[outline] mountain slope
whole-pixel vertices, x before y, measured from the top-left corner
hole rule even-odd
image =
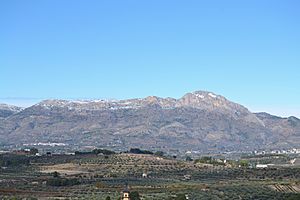
[[[295,141],[289,143],[290,138],[295,139],[300,136],[299,122],[297,118],[281,119],[277,120],[263,114],[253,114],[247,108],[232,102],[221,96],[210,92],[198,91],[184,95],[181,99],[163,98],[152,96],[142,99],[134,99],[115,101],[81,101],[47,100],[25,109],[0,121],[0,136],[4,144],[18,144],[38,142],[60,142],[82,146],[88,145],[101,146],[108,146],[118,149],[127,149],[131,147],[140,147],[150,149],[172,149],[210,151],[231,150],[249,150],[261,148],[268,148],[281,146],[299,145]],[[282,142],[283,138],[286,142]]]
[[[272,144],[273,147],[278,147],[276,148],[283,147],[288,147],[299,146],[300,138],[300,119],[293,117],[283,118],[271,115],[267,113],[256,113],[256,116],[265,124],[266,128],[270,130],[273,134],[272,137],[276,137],[278,138],[278,142],[276,144]]]
[[[4,104],[0,104],[0,118],[4,118],[9,117],[9,116],[17,113],[21,111],[23,108],[15,106]]]

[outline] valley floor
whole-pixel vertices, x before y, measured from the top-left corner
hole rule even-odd
[[[190,161],[185,161],[151,155],[124,154],[106,155],[63,155],[31,157],[23,157],[8,154],[0,158],[2,165],[9,160],[10,164],[0,169],[0,199],[105,199],[109,197],[112,199],[120,199],[123,189],[127,183],[131,192],[138,192],[140,195],[140,199],[150,200],[173,199],[182,199],[185,195],[189,199],[229,199],[299,199],[300,187],[300,168],[296,167],[280,167],[264,169],[259,169],[226,165],[219,165],[203,164]]]

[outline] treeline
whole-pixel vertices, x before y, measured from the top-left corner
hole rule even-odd
[[[146,150],[142,150],[138,148],[131,148],[129,152],[129,153],[136,154],[148,154],[153,155],[154,153],[150,151]]]
[[[75,151],[75,155],[96,155],[100,154],[107,155],[113,155],[117,153],[114,151],[109,150],[105,149],[95,149],[91,151]],[[122,153],[142,154],[146,154],[150,155],[163,156],[164,154],[165,153],[161,151],[153,152],[148,150],[144,150],[137,148],[132,148],[128,151]]]
[[[204,157],[197,159],[194,160],[194,163],[211,164],[214,165],[225,165],[223,161],[221,160],[215,159],[211,157],[204,156]]]
[[[22,155],[6,154],[2,154],[4,155],[0,155],[0,166],[3,167],[17,167],[23,165],[29,165],[30,161],[30,158],[26,156]]]
[[[117,153],[115,152],[110,150],[104,149],[93,149],[95,150],[85,152],[77,151],[76,150],[75,155],[96,155],[100,154],[107,155],[112,155]]]
[[[158,151],[154,153],[154,152],[147,150],[142,150],[138,148],[131,148],[129,151],[129,153],[136,154],[146,154],[151,155],[162,156],[165,154],[161,151]]]
[[[195,159],[194,162],[195,164],[199,163],[206,164],[210,164],[214,165],[225,166],[227,164],[228,164],[234,167],[243,167],[245,168],[250,166],[250,164],[248,160],[240,160],[236,161],[232,160],[227,160],[226,159],[226,163],[224,162],[225,160],[221,159],[216,159],[212,157],[209,157],[205,156],[198,159]],[[189,161],[188,159],[187,161]]]
[[[65,178],[57,177],[56,178],[52,178],[47,180],[47,185],[50,186],[60,187],[61,186],[71,186],[80,184],[80,181],[78,179],[74,178],[69,179]]]

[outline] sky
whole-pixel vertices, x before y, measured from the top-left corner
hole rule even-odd
[[[0,5],[0,102],[24,106],[28,106],[45,99],[118,99],[137,98],[155,95],[158,96],[179,98],[188,92],[199,90],[210,91],[224,96],[230,100],[242,104],[254,112],[263,111],[282,116],[300,116],[300,2],[296,0],[253,0],[249,1],[231,0],[191,0],[187,1],[167,0],[153,0],[149,1],[133,0],[111,0],[107,1],[89,0],[42,0],[1,0]]]

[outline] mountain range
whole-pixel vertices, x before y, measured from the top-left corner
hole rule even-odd
[[[74,145],[79,146],[109,147],[115,149],[127,149],[131,147],[136,147],[147,149],[173,150],[178,149],[183,151],[192,150],[204,152],[229,151],[247,151],[256,149],[267,149],[300,148],[300,120],[295,117],[284,118],[264,113],[252,113],[246,107],[228,100],[224,97],[211,92],[201,91],[191,92],[178,99],[150,96],[145,98],[124,100],[84,100],[80,101],[54,100],[46,100],[27,108],[21,108],[0,103],[0,145],[4,146],[46,142],[64,143],[70,146]]]

